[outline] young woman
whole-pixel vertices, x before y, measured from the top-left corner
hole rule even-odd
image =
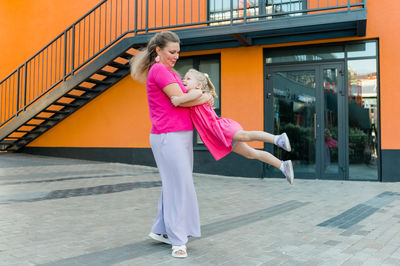
[[[146,83],[150,117],[152,124],[150,139],[151,148],[162,180],[162,190],[158,205],[158,213],[149,236],[156,240],[167,243],[172,245],[172,257],[187,257],[186,244],[189,237],[200,237],[200,226],[198,206],[192,175],[193,167],[193,126],[190,115],[190,108],[174,107],[169,99],[174,96],[180,96],[187,92],[180,78],[173,68],[179,57],[180,45],[179,37],[174,33],[167,30],[156,34],[149,42],[146,48],[133,58],[131,62],[131,76],[136,80]],[[191,106],[208,103],[212,105],[214,98],[210,95],[205,94],[195,100],[189,102],[184,106]]]

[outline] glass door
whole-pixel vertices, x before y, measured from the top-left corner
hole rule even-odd
[[[342,64],[305,64],[293,66],[279,66],[267,68],[265,95],[265,130],[277,134],[286,132],[290,138],[292,149],[290,153],[271,145],[266,146],[267,150],[282,160],[292,160],[294,167],[295,177],[306,178],[331,179],[344,179],[344,151],[344,111],[343,72]],[[272,167],[266,166],[265,176],[279,176],[280,172]]]
[[[344,142],[345,142],[345,104],[344,106],[345,95],[343,77],[343,66],[339,64],[337,65],[320,65],[319,69],[320,69],[322,77],[320,86],[322,90],[321,109],[321,118],[318,122],[322,125],[321,138],[321,145],[322,152],[321,165],[319,174],[322,179],[342,179],[346,176],[345,157],[346,150]]]

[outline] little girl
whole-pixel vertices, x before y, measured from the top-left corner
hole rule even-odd
[[[293,184],[294,174],[291,160],[285,161],[281,161],[271,154],[265,151],[252,148],[244,142],[256,141],[260,141],[274,144],[283,149],[290,152],[291,148],[289,140],[286,133],[276,136],[263,131],[245,131],[236,121],[226,118],[219,118],[210,105],[205,104],[191,107],[190,106],[191,117],[196,129],[205,145],[217,161],[233,151],[249,159],[257,159],[273,166],[281,170],[290,184]],[[203,92],[207,92],[216,97],[215,88],[207,74],[198,71],[194,69],[190,69],[186,74],[183,80],[183,84],[189,92],[181,96],[172,96],[171,101],[174,106],[178,106],[201,96]]]

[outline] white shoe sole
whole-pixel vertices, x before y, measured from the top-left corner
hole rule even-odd
[[[290,177],[285,179],[290,183],[288,184],[293,184],[294,180],[294,176],[293,165],[290,159],[289,162],[289,167],[290,165],[289,169],[290,171],[289,176]]]
[[[291,147],[290,142],[286,133],[283,133],[283,135],[285,139],[286,145],[287,143],[287,148],[285,149],[286,148],[282,148],[288,152],[292,151],[291,150]]]
[[[167,238],[163,237],[163,235],[158,235],[152,232],[150,232],[148,236],[153,239],[157,241],[162,242],[167,244],[171,244],[170,240]]]

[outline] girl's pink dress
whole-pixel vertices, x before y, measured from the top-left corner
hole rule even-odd
[[[191,117],[193,123],[203,142],[208,149],[216,160],[218,160],[230,153],[232,149],[232,139],[234,134],[239,130],[243,129],[240,124],[235,121],[231,119],[218,117],[212,107],[207,104],[190,107]]]

